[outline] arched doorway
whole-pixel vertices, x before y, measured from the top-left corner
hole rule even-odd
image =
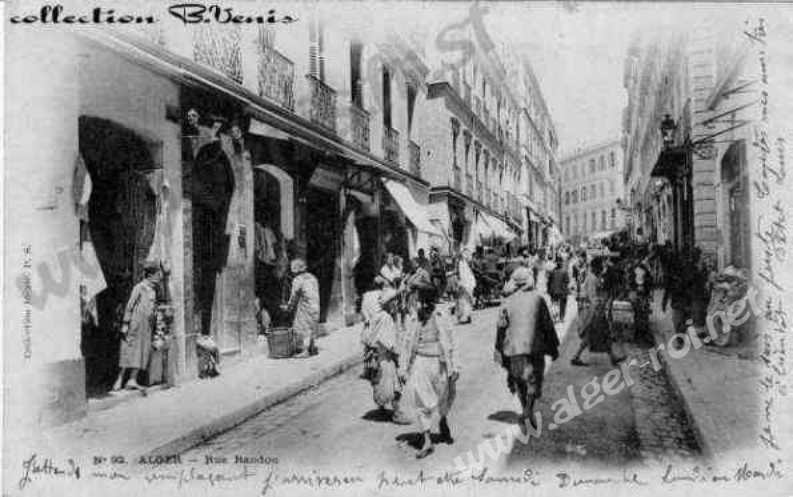
[[[746,143],[742,140],[731,144],[721,161],[721,187],[722,197],[720,218],[729,221],[721,224],[726,228],[724,235],[725,247],[726,251],[725,256],[726,263],[741,268],[750,269],[750,246],[751,242],[750,233],[750,220],[746,165]]]
[[[79,119],[79,150],[91,179],[92,188],[88,206],[88,222],[81,221],[80,238],[81,244],[91,240],[108,287],[96,296],[97,326],[83,326],[81,348],[86,364],[86,389],[89,396],[96,396],[109,390],[116,376],[119,350],[119,326],[124,307],[134,285],[142,279],[142,265],[148,255],[154,238],[156,211],[156,197],[150,186],[148,176],[157,166],[152,158],[150,144],[134,132],[112,121],[83,115]]]

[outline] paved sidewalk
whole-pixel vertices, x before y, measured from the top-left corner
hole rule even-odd
[[[336,331],[318,340],[319,355],[304,359],[270,359],[265,354],[247,359],[223,369],[221,375],[213,379],[194,380],[170,389],[151,392],[148,396],[131,399],[104,410],[92,410],[84,419],[44,432],[40,440],[19,442],[14,446],[22,454],[40,453],[86,460],[96,455],[123,455],[128,459],[146,455],[168,455],[177,454],[194,446],[204,440],[229,429],[264,410],[361,363],[362,359],[359,343],[360,325]]]
[[[679,359],[670,357],[666,352],[659,354],[671,385],[681,400],[703,454],[707,459],[756,446],[759,442],[759,422],[762,415],[762,403],[758,396],[759,385],[763,366],[759,359],[743,358],[732,349],[705,345],[697,351],[692,347],[686,355]],[[657,345],[664,344],[666,348],[673,331],[670,308],[664,314],[660,309],[661,293],[656,291],[651,324]]]

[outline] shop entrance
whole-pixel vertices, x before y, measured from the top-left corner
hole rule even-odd
[[[254,237],[255,271],[255,293],[261,304],[267,311],[272,320],[272,326],[288,326],[288,316],[280,310],[280,305],[288,302],[289,294],[289,262],[294,250],[286,235],[291,232],[285,224],[291,221],[292,216],[288,205],[282,204],[285,198],[292,199],[284,189],[291,188],[291,184],[283,184],[289,176],[284,172],[280,180],[271,172],[257,166],[254,170],[254,207],[255,229]]]
[[[91,313],[84,304],[81,346],[86,365],[86,391],[89,396],[98,396],[109,391],[118,372],[119,346],[119,331],[125,305],[134,285],[142,279],[142,266],[147,257],[154,238],[156,207],[156,198],[147,178],[156,168],[150,149],[150,144],[132,131],[111,121],[82,115],[79,120],[79,150],[91,180],[92,187],[88,207],[88,221],[82,220],[80,228],[80,246],[90,241],[93,245],[108,288],[96,295],[96,320],[91,318]]]
[[[336,268],[336,259],[338,255],[339,226],[338,205],[338,194],[328,191],[313,188],[309,188],[305,194],[306,210],[305,230],[306,236],[306,260],[309,272],[313,274],[319,282],[320,304],[320,322],[326,321]]]
[[[720,215],[721,219],[729,219],[726,228],[726,262],[739,268],[749,268],[751,259],[750,242],[751,244],[750,225],[749,200],[746,187],[745,144],[742,140],[730,145],[721,162],[722,202],[724,206]]]
[[[383,229],[385,248],[386,252],[398,255],[406,262],[411,260],[409,252],[409,242],[406,222],[402,218],[399,213],[389,209],[383,211]]]

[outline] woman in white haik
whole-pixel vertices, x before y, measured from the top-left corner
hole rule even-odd
[[[400,377],[407,380],[403,397],[414,410],[417,423],[423,435],[422,447],[416,454],[416,458],[424,458],[435,450],[431,437],[431,430],[437,417],[440,431],[440,442],[452,444],[453,440],[447,419],[455,394],[455,383],[460,374],[455,359],[455,347],[450,325],[444,313],[436,309],[438,291],[432,283],[429,274],[420,269],[410,280],[410,287],[418,292],[419,306],[417,314],[407,325],[406,348],[406,356],[400,365]]]
[[[373,400],[383,412],[389,404],[394,408],[391,414],[392,421],[398,424],[409,424],[399,406],[401,391],[401,384],[397,372],[400,349],[400,341],[398,336],[397,327],[389,310],[398,295],[397,291],[390,288],[384,278],[377,276],[374,281],[374,288],[363,295],[361,311],[364,318],[364,324],[361,334],[361,341],[364,347],[364,378],[369,380],[373,389]]]

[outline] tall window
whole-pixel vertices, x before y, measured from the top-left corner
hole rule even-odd
[[[363,45],[359,42],[352,42],[350,46],[350,65],[351,87],[351,102],[359,108],[363,108],[363,92],[362,69],[362,55]]]
[[[590,174],[594,174],[595,172],[595,160],[594,158],[589,160],[589,172]]]
[[[598,170],[603,171],[601,170],[605,170],[605,160],[603,155],[602,154],[599,158]]]
[[[616,209],[612,208],[611,211],[611,218],[610,222],[611,226],[611,229],[614,229],[616,226]]]
[[[391,110],[391,77],[389,68],[384,66],[382,70],[382,84],[383,106],[383,123],[386,128],[391,128],[392,121]]]
[[[612,196],[615,192],[615,184],[613,180],[610,180],[609,185],[609,192]]]
[[[565,205],[569,205],[570,201],[570,192],[568,191],[566,192],[565,193]]]
[[[572,193],[572,203],[575,204],[578,202],[578,194],[577,190],[574,190]]]
[[[601,230],[606,230],[606,212],[607,211],[603,210],[601,212]]]
[[[587,190],[586,186],[585,186],[581,188],[581,202],[583,202],[587,201]]]
[[[317,18],[310,22],[309,27],[309,74],[323,82],[325,79],[325,66],[324,43],[324,28],[322,24]]]
[[[591,214],[591,230],[593,231],[597,229],[597,212],[595,211],[594,210]]]
[[[590,186],[590,192],[589,196],[590,200],[594,200],[596,197],[596,186],[597,185],[593,184],[591,185]]]
[[[614,168],[615,166],[615,154],[613,151],[609,153],[609,166],[610,168]]]
[[[601,198],[605,198],[604,185],[601,181],[601,183],[599,183],[599,197]]]
[[[565,218],[565,232],[568,236],[572,234],[571,231],[570,218],[571,217],[567,216]]]
[[[416,96],[416,89],[410,84],[408,84],[406,90],[407,88],[407,103],[408,125],[408,137],[410,137],[410,133],[412,128],[412,124],[414,112]],[[467,156],[467,149],[466,154]]]

